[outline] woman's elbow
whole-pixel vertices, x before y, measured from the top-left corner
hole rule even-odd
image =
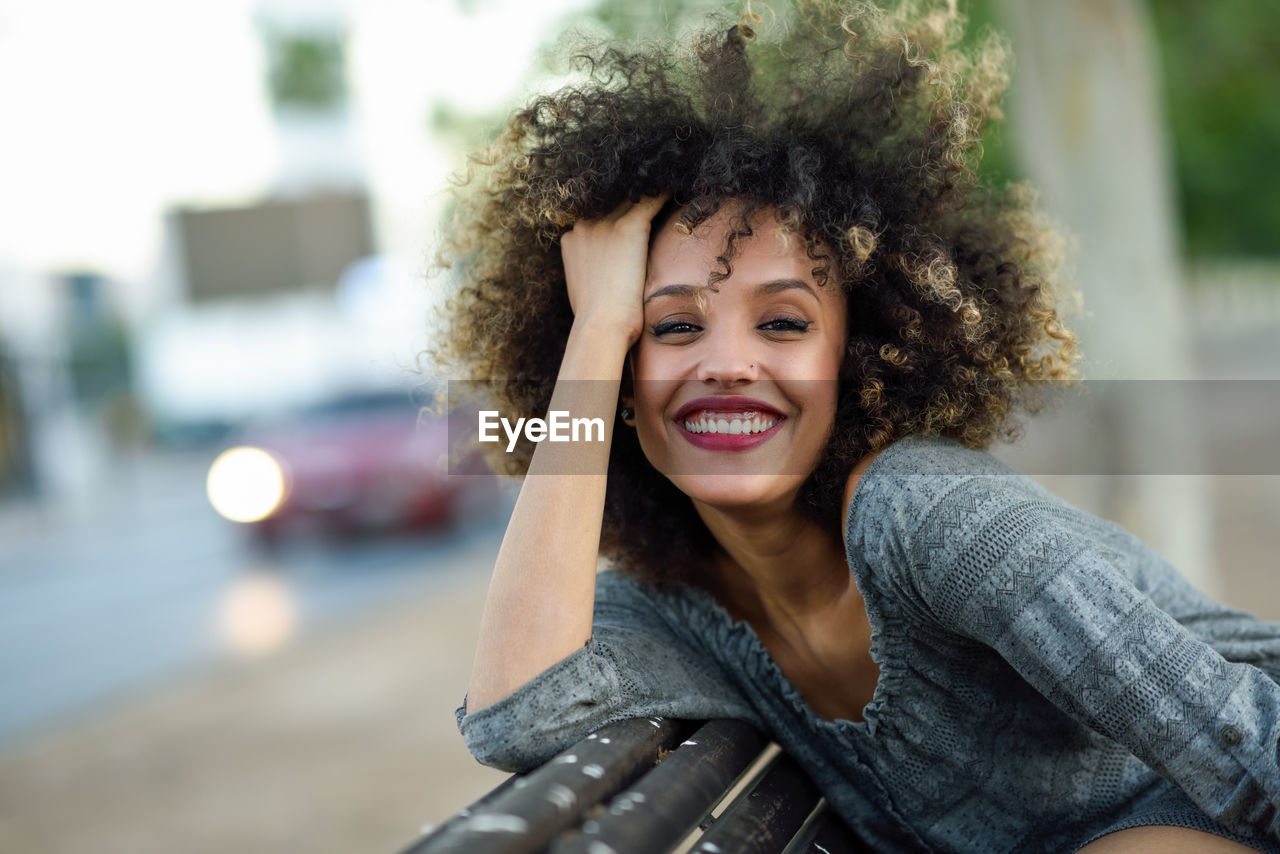
[[[468,698],[457,712],[458,726],[468,750],[483,764],[509,771],[523,771],[540,764],[614,717],[624,703],[623,691],[616,671],[609,660],[590,645],[509,694],[483,706]]]

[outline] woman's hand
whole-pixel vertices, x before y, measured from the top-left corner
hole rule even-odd
[[[642,294],[645,282],[650,231],[653,218],[665,203],[668,196],[645,197],[635,203],[625,201],[604,218],[578,221],[560,240],[569,298],[576,320],[616,330],[626,337],[628,347],[638,339],[643,328]]]

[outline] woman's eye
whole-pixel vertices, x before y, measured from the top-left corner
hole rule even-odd
[[[806,332],[813,322],[789,317],[783,317],[771,320],[761,324],[758,328],[770,332],[797,332],[801,333]]]
[[[680,320],[673,320],[656,324],[652,329],[652,333],[656,336],[660,336],[668,334],[677,334],[690,333],[700,331],[700,327],[686,321]]]

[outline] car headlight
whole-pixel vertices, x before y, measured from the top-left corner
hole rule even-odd
[[[271,454],[260,448],[242,446],[227,450],[218,456],[210,467],[207,479],[207,495],[215,510],[228,519],[239,522],[254,522],[264,519],[273,513],[283,502],[287,488],[285,471],[279,461]]]

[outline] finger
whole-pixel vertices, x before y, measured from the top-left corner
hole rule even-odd
[[[615,222],[621,219],[633,210],[637,204],[625,198],[620,204],[602,218],[601,221],[608,222]]]
[[[670,198],[669,192],[653,196],[644,196],[632,207],[628,214],[651,220],[662,208]]]
[[[668,193],[655,196],[645,196],[631,206],[621,219],[625,219],[630,222],[639,223],[643,222],[647,226],[651,224],[654,218],[670,198]]]

